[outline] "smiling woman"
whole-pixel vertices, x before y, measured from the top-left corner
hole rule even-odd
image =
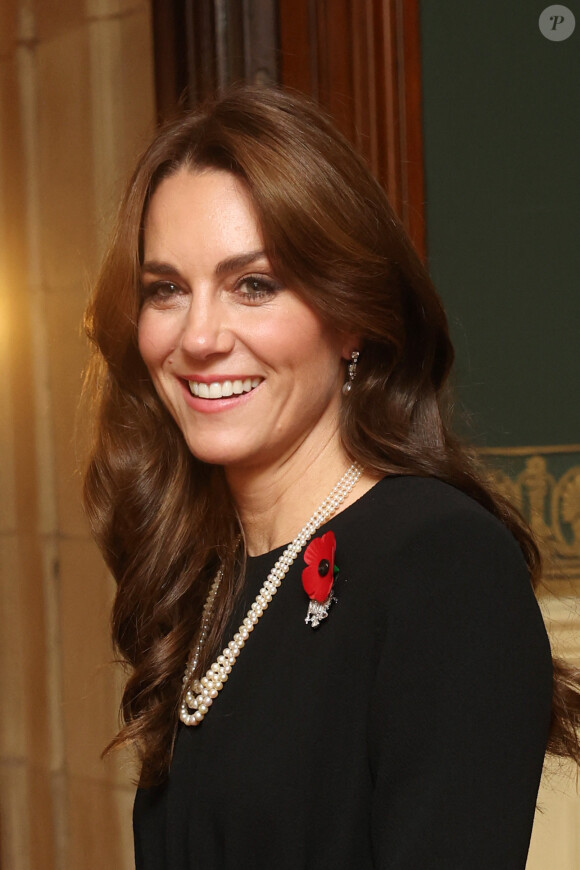
[[[191,453],[202,461],[223,465],[230,481],[235,471],[251,465],[255,474],[261,467],[275,473],[288,463],[307,465],[326,447],[327,463],[334,462],[336,475],[346,462],[338,437],[339,397],[344,375],[343,359],[349,359],[358,339],[331,328],[300,297],[277,279],[263,249],[264,244],[251,200],[241,181],[231,173],[183,168],[162,181],[148,206],[144,228],[143,301],[139,322],[139,348],[158,394],[182,431]],[[339,452],[333,460],[329,451]]]
[[[123,697],[124,728],[111,744],[134,743],[142,766],[133,816],[137,870],[350,868],[524,870],[544,749],[578,759],[579,677],[552,658],[533,590],[541,571],[537,547],[518,514],[486,484],[471,453],[453,435],[446,420],[447,380],[453,356],[441,303],[382,191],[363,163],[315,106],[285,92],[244,87],[163,128],[138,163],[120,212],[117,230],[87,313],[87,330],[95,348],[88,385],[95,402],[95,436],[85,478],[85,500],[94,531],[119,586],[113,613],[113,639],[131,669]]]

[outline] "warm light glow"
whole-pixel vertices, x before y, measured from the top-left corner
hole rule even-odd
[[[7,299],[9,282],[6,274],[4,270],[0,270],[0,359],[5,363],[8,353],[10,321],[10,313]],[[2,370],[6,371],[4,365]]]

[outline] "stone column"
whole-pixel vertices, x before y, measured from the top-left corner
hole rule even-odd
[[[0,688],[3,709],[0,725],[0,867],[7,870],[132,867],[130,816],[133,790],[128,759],[100,760],[100,752],[116,730],[120,686],[108,637],[108,621],[113,585],[90,538],[82,512],[74,429],[86,348],[80,329],[81,316],[122,185],[137,152],[143,147],[154,125],[151,29],[148,2],[138,0],[3,0],[0,10]]]

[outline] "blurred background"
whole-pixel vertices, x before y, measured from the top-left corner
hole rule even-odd
[[[0,631],[0,870],[128,870],[133,866],[131,824],[134,770],[129,754],[101,760],[100,752],[116,731],[122,678],[107,637],[113,585],[91,540],[79,501],[83,421],[76,418],[87,348],[81,332],[82,314],[127,173],[158,122],[232,82],[281,83],[312,95],[329,110],[347,137],[361,150],[384,185],[422,257],[426,259],[447,308],[457,349],[458,423],[488,457],[498,482],[525,513],[548,550],[542,602],[557,651],[580,663],[580,358],[579,227],[580,79],[580,0],[554,7],[526,0],[461,3],[445,0],[2,0],[0,11]],[[576,870],[580,865],[580,803],[571,769],[550,765],[541,790],[528,870]]]

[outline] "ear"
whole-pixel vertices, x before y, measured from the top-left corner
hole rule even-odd
[[[363,342],[358,334],[349,334],[344,336],[341,354],[342,358],[349,361],[351,360],[352,354],[355,350],[361,351]]]

